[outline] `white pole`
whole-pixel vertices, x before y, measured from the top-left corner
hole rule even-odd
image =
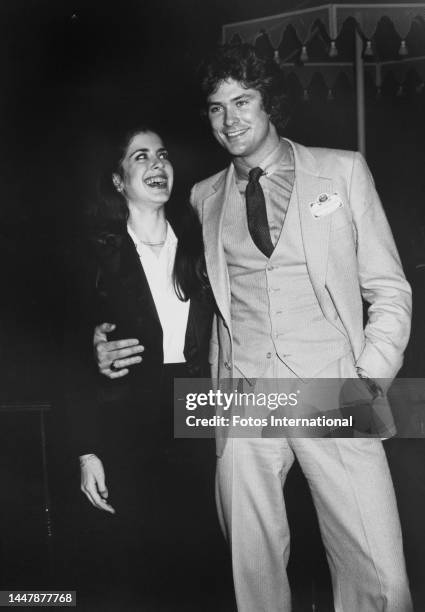
[[[355,64],[356,86],[356,99],[357,121],[357,147],[359,152],[364,156],[366,156],[366,141],[365,118],[365,99],[364,76],[364,70],[362,53],[363,49],[363,44],[362,37],[356,28],[355,39]],[[361,23],[359,12],[356,16],[357,23]]]

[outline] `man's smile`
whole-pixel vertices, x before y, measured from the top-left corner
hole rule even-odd
[[[225,136],[229,139],[232,139],[237,138],[243,135],[247,132],[249,128],[241,128],[243,129],[238,129],[224,132]]]

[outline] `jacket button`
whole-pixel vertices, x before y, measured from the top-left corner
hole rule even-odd
[[[272,357],[272,353],[270,352],[269,351],[266,355],[266,358],[269,359]]]

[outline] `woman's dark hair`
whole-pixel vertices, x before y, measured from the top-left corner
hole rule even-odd
[[[209,287],[206,272],[201,224],[195,211],[187,200],[182,199],[177,201],[169,200],[165,206],[166,216],[176,235],[178,243],[173,271],[173,283],[177,295],[183,302]]]
[[[215,92],[222,81],[232,79],[240,83],[245,87],[257,90],[261,95],[264,109],[279,132],[283,131],[287,124],[289,117],[289,110],[287,98],[284,92],[284,79],[283,74],[278,65],[270,58],[261,58],[256,54],[254,46],[247,43],[239,43],[235,44],[227,44],[218,46],[212,54],[202,64],[199,74],[201,90],[205,102],[209,96]]]
[[[102,169],[98,175],[94,200],[88,211],[88,221],[90,234],[95,236],[99,234],[125,234],[129,212],[125,196],[115,188],[112,176],[116,174],[123,178],[123,172],[122,163],[131,140],[138,134],[150,132],[158,134],[156,129],[147,125],[140,125],[111,138],[107,146],[107,150]],[[205,267],[201,226],[198,217],[188,201],[183,198],[171,199],[165,205],[165,214],[176,235],[178,242],[173,272],[173,283],[177,296],[184,302],[208,286]]]

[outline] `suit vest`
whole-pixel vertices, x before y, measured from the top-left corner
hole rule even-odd
[[[298,376],[305,378],[314,376],[328,365],[351,351],[350,345],[342,324],[328,294],[325,299],[330,301],[323,310],[334,314],[331,320],[325,318],[314,291],[307,269],[298,209],[298,203],[295,182],[282,230],[270,260],[255,246],[248,229],[245,202],[233,180],[227,199],[223,225],[223,242],[231,287],[231,314],[235,369],[248,378],[264,376],[272,360],[277,357]]]

